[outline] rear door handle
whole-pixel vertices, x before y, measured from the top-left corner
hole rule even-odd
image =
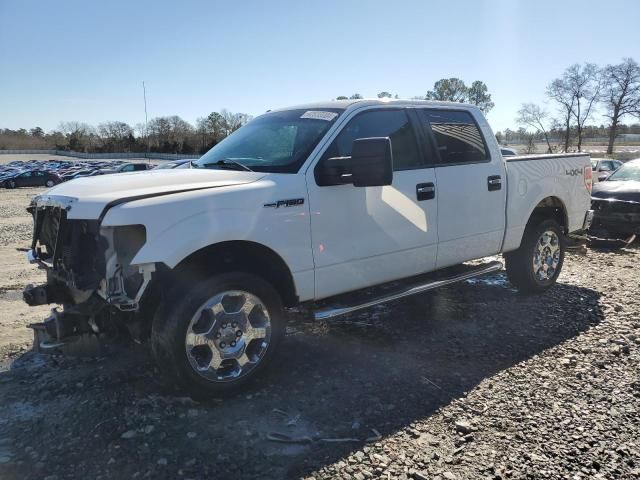
[[[493,175],[488,177],[488,190],[491,191],[501,190],[502,185],[501,176],[499,175]]]
[[[435,198],[435,185],[432,181],[427,183],[421,183],[416,185],[416,192],[417,200],[420,201],[427,200]]]

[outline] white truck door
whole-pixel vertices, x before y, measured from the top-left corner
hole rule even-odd
[[[438,235],[439,241],[436,267],[440,268],[457,264],[464,261],[498,253],[501,248],[505,226],[506,180],[504,161],[497,149],[491,150],[485,138],[486,132],[491,135],[489,127],[484,132],[468,110],[425,108],[420,110],[423,123],[437,150],[436,176],[438,188]]]
[[[334,135],[321,158],[327,158],[350,155],[353,141],[359,138],[376,137],[389,137],[391,141],[394,166],[394,175],[392,185],[381,187],[355,187],[351,184],[334,186],[318,186],[314,175],[317,162],[309,168],[306,174],[311,220],[312,246],[315,264],[316,298],[321,298],[432,270],[435,266],[437,246],[437,214],[435,188],[435,169],[427,166],[421,146],[417,140],[420,134],[417,115],[402,108],[384,107],[363,110],[354,114],[342,129]]]

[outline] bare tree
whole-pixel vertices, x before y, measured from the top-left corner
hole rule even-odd
[[[131,147],[135,142],[134,135],[133,137],[134,131],[127,123],[118,121],[101,123],[98,127],[98,133],[105,149],[113,152],[122,151],[129,151]]]
[[[572,119],[576,128],[578,140],[577,147],[581,151],[584,127],[593,112],[593,108],[599,100],[602,87],[602,73],[595,64],[586,63],[582,65],[575,64],[567,68],[561,77],[554,80],[547,88],[547,95],[559,104],[565,127],[565,143],[564,150],[567,151],[569,146]]]
[[[527,134],[525,135],[526,139],[526,143],[525,154],[536,154],[535,135],[533,134]]]
[[[240,128],[250,120],[250,116],[246,114],[240,113],[234,113],[230,112],[225,109],[220,110],[220,115],[222,118],[222,124],[224,132],[224,136],[228,136],[236,130]]]
[[[67,122],[61,122],[59,128],[66,138],[68,146],[71,150],[80,151],[90,150],[93,146],[97,137],[93,127],[85,123],[74,121],[69,121]]]
[[[562,116],[562,124],[564,128],[564,152],[567,152],[569,148],[571,131],[571,123],[575,101],[575,97],[564,78],[557,78],[548,85],[546,92],[547,96],[558,104],[561,116]]]
[[[515,121],[520,125],[524,125],[532,127],[538,132],[542,133],[547,145],[547,153],[553,153],[547,129],[545,126],[548,118],[548,112],[541,109],[538,105],[531,103],[524,103],[518,112],[518,116]]]
[[[188,153],[194,149],[190,142],[190,139],[195,141],[194,135],[195,131],[193,127],[187,122],[178,116],[174,116],[164,117],[157,117],[149,121],[148,129],[149,133],[149,138],[152,146],[162,152],[179,153],[179,152]]]
[[[581,151],[584,127],[593,112],[593,107],[599,102],[602,86],[602,71],[594,64],[586,63],[582,65],[577,64],[573,65],[567,69],[567,80],[570,88],[575,98],[575,103],[573,111],[573,116],[576,123],[578,139],[578,151]]]
[[[234,115],[225,111],[229,118],[225,119],[221,113],[217,112],[211,112],[207,117],[197,119],[197,132],[201,140],[201,150],[204,151],[221,141],[227,134],[227,123],[229,122],[233,123],[237,121],[231,117]]]
[[[622,118],[628,115],[640,116],[640,65],[630,58],[625,58],[622,63],[615,65],[608,65],[604,70],[604,91],[602,97],[606,110],[605,114],[611,121],[609,128],[609,139],[607,153],[612,155],[619,125]]]

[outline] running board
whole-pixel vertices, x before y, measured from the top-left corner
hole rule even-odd
[[[450,276],[429,281],[404,285],[397,289],[390,292],[388,290],[381,295],[372,299],[368,297],[366,302],[349,304],[338,306],[334,305],[321,308],[314,311],[314,320],[324,320],[371,307],[380,304],[385,303],[465,280],[501,270],[503,266],[501,262],[497,261],[493,261],[485,264],[473,266],[463,265],[455,268],[465,268],[465,271],[461,273],[456,273]]]

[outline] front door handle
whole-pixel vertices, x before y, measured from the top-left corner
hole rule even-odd
[[[490,191],[494,191],[501,190],[502,185],[501,176],[499,175],[493,175],[488,177],[488,190]]]
[[[417,200],[420,201],[427,200],[435,198],[435,185],[432,181],[427,183],[421,183],[416,185],[416,192]]]

